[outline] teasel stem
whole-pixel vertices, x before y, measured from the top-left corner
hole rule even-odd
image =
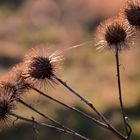
[[[25,102],[21,99],[18,98],[18,102],[19,102],[30,109],[38,114],[48,120],[52,122],[53,123],[54,123],[59,126],[68,131],[74,134],[77,133],[79,135],[81,134],[79,134],[73,130],[69,128],[66,127],[57,121],[49,117],[41,112],[30,105]],[[86,138],[83,140],[90,140]],[[83,137],[82,135],[80,136],[84,138],[84,136]]]
[[[34,90],[43,96],[55,102],[56,103],[57,103],[71,110],[76,112],[89,119],[98,125],[99,125],[103,127],[108,128],[108,127],[105,123],[101,122],[98,120],[90,116],[82,111],[79,110],[73,107],[58,100],[46,94],[39,90],[34,87],[29,86],[31,87],[30,88]]]
[[[87,138],[82,136],[83,135],[77,134],[79,133],[69,131],[65,129],[60,128],[52,125],[44,124],[46,123],[41,123],[37,121],[34,119],[29,119],[21,116],[14,113],[12,113],[8,114],[18,119],[22,120],[26,122],[33,123],[41,127],[48,128],[55,130],[59,132],[65,133],[71,135],[75,136],[82,139],[83,140],[91,140]]]
[[[73,89],[65,82],[59,78],[55,76],[55,79],[65,87],[72,93],[82,100],[82,101],[88,105],[92,110],[96,112],[96,113],[104,122],[108,127],[109,129],[110,130],[120,138],[120,139],[125,140],[126,140],[126,137],[124,136],[115,129],[109,121],[105,118],[103,114],[98,111],[95,106],[86,99],[83,97],[77,92]]]
[[[90,116],[86,113],[83,112],[79,110],[64,103],[46,94],[39,90],[34,87],[29,86],[29,87],[37,92],[43,96],[61,105],[65,107],[70,109],[71,110],[76,112],[87,118],[93,122],[97,124],[97,125],[109,130],[110,131],[118,137],[122,139],[123,140],[125,140],[125,138],[119,131],[114,128],[110,126],[109,126],[106,124]]]
[[[91,108],[93,109],[91,110],[94,110],[101,119],[105,122],[105,119],[101,113],[97,110],[95,106],[86,99],[83,97],[77,92],[73,89],[65,82],[60,79],[61,78],[55,77],[57,81],[63,85],[65,87],[72,93],[78,97],[79,98]]]
[[[39,140],[39,135],[38,137],[39,134],[39,130],[38,132],[35,122],[34,124],[35,119],[36,118],[32,117],[33,123],[32,124],[33,134],[34,140]]]
[[[116,60],[117,76],[117,81],[118,85],[119,97],[120,106],[122,114],[122,118],[123,118],[124,125],[128,140],[130,140],[130,138],[132,130],[130,125],[128,124],[127,117],[125,114],[123,102],[122,95],[121,84],[120,69],[119,54],[119,50],[117,46],[115,52],[116,50],[115,54]]]

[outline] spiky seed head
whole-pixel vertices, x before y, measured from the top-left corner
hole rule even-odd
[[[1,82],[3,85],[5,84],[10,86],[12,89],[13,87],[14,93],[16,96],[20,96],[24,93],[28,91],[29,88],[27,83],[25,81],[23,77],[22,76],[22,72],[24,68],[22,63],[21,63],[17,65],[12,68],[10,72],[6,75],[2,77]]]
[[[47,83],[56,82],[55,79],[55,77],[57,73],[57,69],[59,68],[59,64],[63,61],[60,61],[63,59],[62,54],[60,51],[54,51],[53,48],[50,48],[51,46],[40,45],[28,52],[25,58],[24,63],[25,69],[23,71],[23,77],[24,77],[26,82],[31,85],[33,86],[37,85],[38,86],[41,88],[42,87],[44,88]]]
[[[25,82],[23,76],[22,78],[22,73],[23,67],[22,63],[21,63],[17,65],[13,68],[12,69],[9,73],[1,78],[0,85],[0,123],[5,123],[5,125],[8,121],[10,116],[9,114],[15,109],[17,103],[17,99],[20,98],[21,95],[29,89],[28,86],[29,85]]]
[[[124,16],[128,21],[130,25],[134,26],[139,28],[140,26],[140,0],[127,0],[125,4],[124,5],[124,6],[121,11],[122,11],[121,14],[124,15]]]
[[[30,66],[31,68],[29,71],[31,76],[37,79],[44,79],[46,78],[51,79],[54,74],[53,72],[53,68],[51,64],[49,59],[44,57],[38,56],[40,57],[34,57],[32,62]]]
[[[14,91],[12,87],[11,89],[11,86],[3,84],[0,84],[0,123],[8,124],[7,123],[10,117],[9,113],[10,113],[14,110],[16,106],[17,99],[14,95],[13,97],[13,93]]]
[[[128,23],[123,21],[120,19],[116,17],[116,18],[109,19],[105,21],[102,23],[101,24],[98,28],[97,37],[98,40],[97,49],[102,49],[108,47],[112,49],[118,49],[120,51],[123,49],[128,48],[133,41],[133,40],[135,36],[135,32],[134,28],[131,27]]]
[[[105,38],[107,42],[110,46],[112,45],[116,45],[117,46],[125,41],[125,39],[127,35],[127,34],[124,28],[122,28],[120,24],[111,24],[113,25],[108,25],[108,30],[106,31]]]

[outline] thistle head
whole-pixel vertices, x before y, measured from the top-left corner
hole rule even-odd
[[[97,49],[109,47],[110,48],[116,50],[116,49],[120,51],[121,50],[125,48],[128,48],[133,41],[133,39],[135,35],[135,31],[131,26],[130,27],[128,23],[121,20],[122,19],[115,18],[113,18],[105,21],[99,26],[98,31],[98,39],[99,41],[97,45],[98,46]]]
[[[31,76],[37,79],[43,79],[47,78],[47,79],[51,80],[54,75],[53,67],[49,59],[45,57],[39,56],[38,57],[34,57],[32,60],[32,62],[30,66],[30,70],[29,71]]]
[[[22,76],[22,72],[23,66],[21,62],[20,64],[16,65],[9,73],[1,78],[0,85],[0,122],[6,123],[9,120],[10,114],[15,108],[17,103],[18,97],[19,99],[21,95],[28,90],[28,84],[25,83],[27,82],[25,82],[23,77]]]
[[[10,116],[9,114],[15,109],[16,105],[17,98],[14,96],[13,97],[13,93],[14,91],[12,87],[7,84],[7,85],[2,83],[1,85],[0,83],[0,123],[5,123],[3,124],[7,123],[10,117]]]
[[[58,67],[62,59],[62,55],[59,54],[62,54],[58,51],[54,51],[50,49],[52,48],[48,48],[48,46],[41,45],[36,47],[30,51],[29,52],[26,56],[24,61],[25,69],[23,71],[23,76],[26,82],[31,85],[36,85],[40,87],[44,86],[48,83],[53,82],[55,82],[55,75],[56,77]]]
[[[122,11],[121,14],[124,15],[124,16],[128,21],[130,25],[134,26],[139,28],[140,26],[140,0],[127,0],[126,3],[125,2],[123,9],[122,7]]]
[[[16,96],[20,96],[24,93],[28,91],[29,88],[27,83],[25,81],[23,77],[22,76],[22,72],[24,68],[23,64],[21,63],[13,67],[9,73],[3,77],[1,81],[2,81],[3,84],[7,84],[7,85],[11,86],[12,89],[13,87],[14,93]]]

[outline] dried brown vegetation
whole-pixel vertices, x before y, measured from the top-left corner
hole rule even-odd
[[[57,131],[66,133],[74,136],[84,140],[90,140],[88,138],[65,126],[58,121],[55,120],[27,102],[26,97],[23,100],[23,96],[26,91],[27,95],[32,89],[44,97],[59,104],[80,114],[95,123],[99,126],[109,131],[113,136],[123,140],[130,140],[132,136],[133,129],[128,120],[127,112],[125,112],[124,105],[122,90],[120,67],[120,51],[128,48],[133,47],[134,40],[136,36],[136,30],[139,25],[139,16],[135,16],[139,14],[139,1],[132,2],[130,1],[126,1],[125,5],[120,11],[119,16],[112,18],[101,23],[99,27],[97,32],[98,40],[97,44],[99,49],[106,48],[106,47],[114,50],[115,59],[116,63],[117,79],[117,84],[119,100],[120,113],[122,117],[121,119],[121,124],[124,128],[125,131],[117,129],[115,125],[109,120],[105,116],[102,112],[100,112],[95,103],[86,98],[80,93],[75,90],[59,77],[58,71],[59,66],[63,59],[62,55],[62,51],[52,49],[51,45],[39,45],[28,52],[23,61],[22,61],[17,65],[5,76],[1,77],[0,86],[0,123],[7,123],[10,117],[14,117],[46,128],[47,127],[57,130]],[[87,105],[93,112],[95,116],[90,116],[87,112],[83,112],[78,109],[66,104],[59,100],[54,98],[53,95],[49,96],[49,95],[43,92],[44,88],[49,87],[50,84],[54,86],[54,83],[62,85],[71,93],[77,96],[81,100],[83,104]],[[43,20],[49,19],[48,15],[42,14],[43,16],[38,19],[34,18],[34,14],[39,13],[44,13],[53,12],[48,7],[54,7],[57,11],[54,17],[59,17],[61,13],[61,10],[65,10],[67,9],[62,9],[54,2],[49,1],[47,2],[42,0],[43,3],[35,2],[35,3],[30,10],[31,18],[32,22],[28,21],[28,26],[30,26],[33,22],[35,27],[42,29],[47,25],[40,23],[46,23],[41,21]],[[38,122],[35,117],[30,118],[23,117],[18,114],[14,113],[17,106],[18,108],[18,103],[22,104],[22,105],[36,113],[40,116],[49,121],[53,123],[53,125],[49,125]],[[68,53],[68,50],[74,49],[76,47],[69,47],[72,49],[62,49]],[[63,31],[62,36],[66,37],[65,40],[69,39]],[[66,24],[66,28],[70,25],[64,21],[62,22]],[[92,1],[89,0],[88,3],[89,8]],[[82,6],[84,10],[85,5],[81,2]],[[69,5],[69,1],[63,4]],[[82,23],[82,17],[78,20]],[[54,22],[54,20],[48,20],[52,23]],[[41,4],[43,8],[41,9],[39,4]],[[78,21],[73,25],[79,24]],[[86,60],[87,56],[82,59]],[[28,9],[27,5],[23,5]],[[29,1],[29,6],[31,2],[33,1]],[[61,34],[59,34],[60,39],[61,38]],[[37,11],[32,10],[35,8]],[[83,86],[88,86],[87,84]],[[68,29],[71,30],[71,27]]]

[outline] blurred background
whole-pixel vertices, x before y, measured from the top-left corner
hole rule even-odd
[[[101,52],[96,51],[94,39],[96,35],[96,29],[100,22],[117,14],[121,5],[122,0],[0,0],[0,74],[1,76],[7,73],[12,67],[23,59],[25,53],[31,48],[38,44],[43,44],[47,43],[56,45],[57,49],[69,47],[93,39],[93,43],[67,52],[66,58],[60,72],[60,77],[67,82],[75,89],[94,104],[116,127],[121,130],[123,129],[119,106],[118,96],[118,92],[116,84],[116,75],[115,60],[113,52],[109,52],[105,51]],[[121,72],[122,82],[123,98],[125,105],[125,110],[130,119],[130,123],[133,130],[133,140],[140,140],[140,67],[138,59],[140,55],[139,42],[136,42],[134,47],[132,45],[131,49],[121,53]],[[117,140],[117,138],[109,132],[105,130],[83,117],[50,101],[43,98],[34,92],[30,92],[23,96],[28,103],[32,103],[36,107],[53,118],[72,128],[87,137],[96,140],[101,140],[105,139],[112,140]],[[34,140],[32,125],[26,123],[21,121],[16,121],[15,126],[12,125],[12,121],[6,129],[1,129],[0,134],[0,140]],[[85,111],[94,116],[94,113],[78,99],[67,91],[65,88],[60,85],[54,85],[54,87],[48,87],[48,94],[62,101],[78,108],[81,110]],[[38,128],[40,140],[78,140],[77,138],[48,129]],[[19,104],[16,109],[16,113],[23,116],[30,117],[35,116],[39,121],[48,123],[39,116]]]

